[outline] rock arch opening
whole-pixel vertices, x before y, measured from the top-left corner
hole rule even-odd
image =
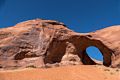
[[[99,64],[103,64],[103,56],[99,49],[97,47],[93,46],[90,46],[86,48],[86,52],[89,57],[96,63]]]
[[[88,55],[90,54],[88,54],[86,49],[90,46],[87,46],[83,49],[81,53],[83,54],[79,57],[81,57],[81,62],[82,60],[83,64],[88,65],[94,65],[99,63],[100,65],[101,63],[105,66],[110,66],[112,62],[111,61],[112,54],[111,50],[106,47],[103,45],[101,45],[101,46],[97,44],[97,45],[94,46],[98,49],[100,49],[98,50],[102,53],[98,55],[100,55],[102,59],[100,60],[104,60],[101,62],[99,62],[92,58],[90,58],[92,57]],[[92,52],[93,52],[93,51],[92,50]],[[94,55],[93,54],[93,56],[94,56]],[[102,58],[102,57],[103,57],[104,58]]]
[[[111,66],[112,62],[113,52],[108,46],[105,46],[107,45],[103,43],[99,40],[91,39],[93,38],[89,39],[88,37],[81,36],[80,38],[81,39],[77,41],[74,43],[79,42],[81,43],[75,44],[76,48],[77,46],[78,54],[79,58],[80,56],[81,62],[85,65],[93,65],[98,64],[88,55],[87,48],[88,48],[92,46],[93,46],[98,49],[96,50],[98,51],[102,54],[98,54],[101,56],[102,64],[105,66]]]

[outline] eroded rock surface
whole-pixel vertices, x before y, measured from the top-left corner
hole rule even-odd
[[[18,24],[12,27],[4,28],[5,29],[0,29],[0,67],[5,69],[8,68],[12,69],[17,68],[34,66],[35,67],[44,67],[48,64],[52,65],[56,64],[63,65],[75,64],[74,65],[78,64],[93,65],[97,63],[91,59],[87,54],[86,52],[86,48],[90,46],[96,46],[101,52],[103,56],[103,65],[108,66],[116,67],[120,67],[120,46],[119,48],[120,40],[119,36],[120,34],[120,26],[115,26],[96,31],[97,32],[86,33],[84,34],[75,32],[69,29],[62,23],[56,21],[50,20],[34,19],[36,20],[31,20],[24,22]]]

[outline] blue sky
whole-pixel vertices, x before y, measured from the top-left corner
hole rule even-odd
[[[119,25],[120,23],[120,0],[0,0],[0,28],[11,26],[12,26],[19,22],[31,19],[39,18],[57,20],[63,22],[71,29],[75,31],[84,33],[94,31],[106,27],[114,25]],[[101,57],[99,56],[98,56],[99,58]]]

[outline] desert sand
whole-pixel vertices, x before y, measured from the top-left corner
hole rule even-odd
[[[116,68],[111,68],[105,67],[101,65],[76,65],[74,66],[65,66],[53,68],[49,68],[45,69],[44,67],[44,69],[32,68],[19,69],[15,70],[4,70],[6,71],[1,70],[0,73],[0,80],[120,80],[120,69]]]

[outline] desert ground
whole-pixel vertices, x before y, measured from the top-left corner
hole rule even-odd
[[[44,68],[45,69],[31,68],[20,69],[14,70],[1,70],[0,73],[0,80],[120,80],[120,69],[116,68],[111,68],[105,67],[101,65],[76,65],[74,66],[65,66],[53,68],[46,68],[48,69]]]

